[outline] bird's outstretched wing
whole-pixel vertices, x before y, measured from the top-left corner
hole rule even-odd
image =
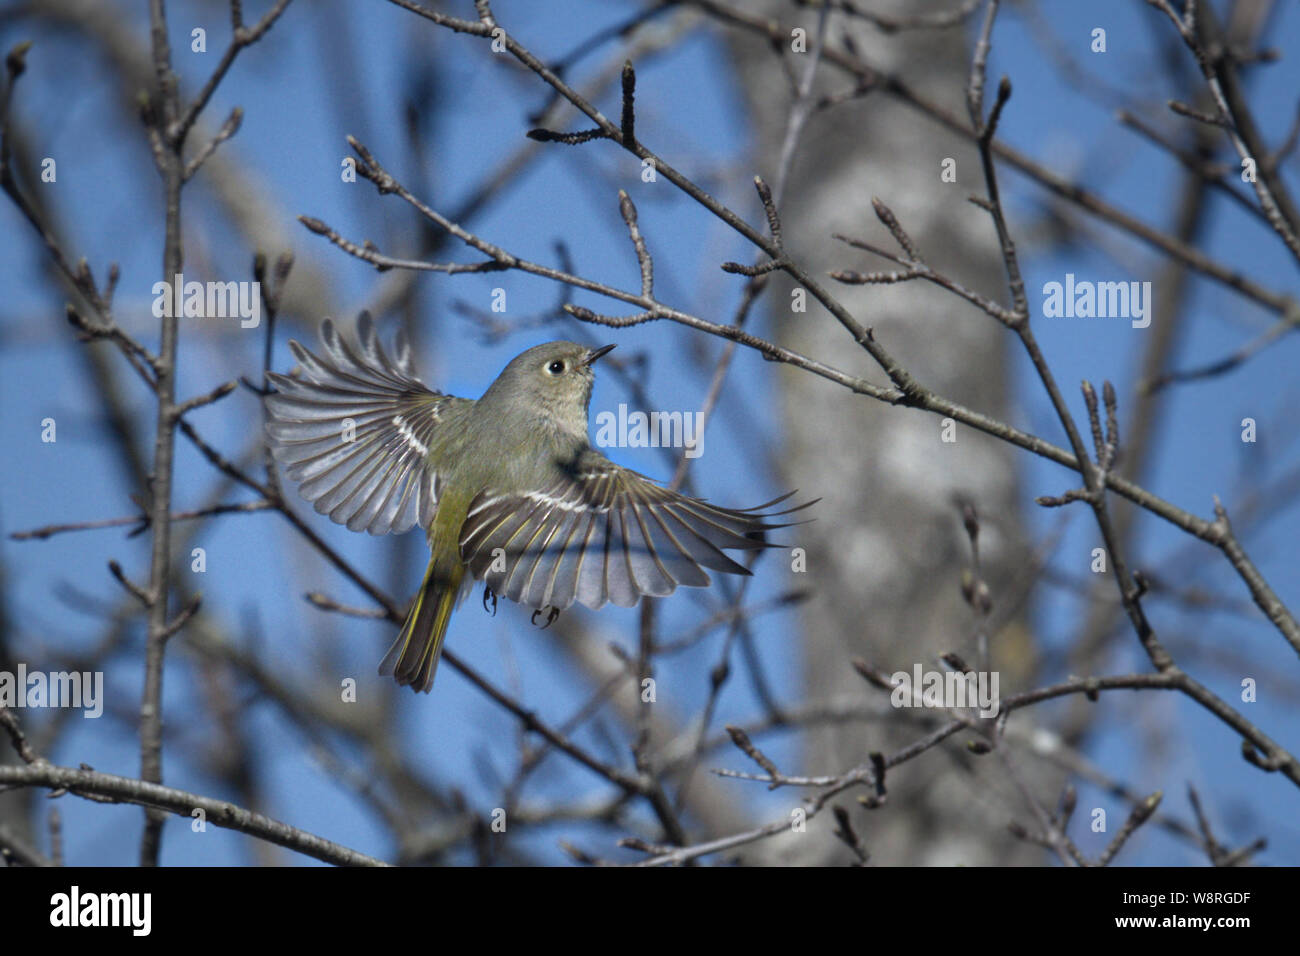
[[[745,510],[720,508],[661,487],[646,477],[615,464],[593,449],[585,450],[549,486],[522,493],[481,492],[472,502],[460,534],[460,552],[475,577],[483,580],[497,594],[532,608],[565,609],[575,601],[594,609],[608,602],[629,608],[643,595],[664,596],[681,586],[707,586],[711,580],[705,569],[745,575],[751,572],[724,553],[723,549],[758,549],[770,546],[764,532],[786,525],[768,523],[768,519],[798,509],[776,512],[766,510],[791,495]]]
[[[399,335],[394,358],[390,358],[379,343],[371,317],[363,312],[357,323],[359,353],[346,343],[331,320],[323,321],[320,331],[324,352],[319,357],[292,340],[289,347],[302,368],[302,376],[268,375],[279,391],[266,399],[271,450],[317,511],[354,531],[365,530],[372,534],[407,531],[417,523],[426,528],[432,520],[438,494],[438,476],[427,466],[427,453],[432,437],[450,404],[468,401],[430,390],[415,376],[406,340]]]

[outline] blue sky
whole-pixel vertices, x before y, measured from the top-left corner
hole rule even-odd
[[[241,131],[222,151],[243,166],[249,190],[268,197],[290,247],[324,265],[329,294],[346,318],[371,299],[383,277],[302,229],[292,217],[306,213],[396,254],[411,249],[419,222],[401,201],[339,178],[349,133],[436,209],[457,209],[486,173],[519,147],[544,94],[539,84],[483,50],[385,4],[296,3],[263,42],[244,52],[204,116],[212,127],[236,104],[246,111]],[[1016,83],[999,135],[1149,223],[1165,228],[1179,177],[1168,158],[1113,121],[1112,88],[1165,129],[1178,128],[1159,105],[1187,93],[1170,87],[1152,50],[1169,26],[1142,2],[1041,3],[1042,16],[1090,79],[1085,97],[1064,83],[1030,26],[1012,8],[999,19],[989,71]],[[149,297],[161,263],[161,196],[141,128],[124,116],[116,88],[102,82],[103,54],[80,34],[0,19],[0,41],[36,40],[14,104],[35,156],[57,159],[58,183],[36,186],[99,277],[110,260],[122,266],[116,313],[123,327],[153,342]],[[45,256],[12,206],[0,203],[0,430],[6,447],[0,525],[5,532],[49,523],[113,517],[131,512],[121,466],[103,442],[99,403],[62,319],[63,295],[51,293]],[[744,242],[664,183],[642,184],[636,160],[606,144],[550,148],[469,224],[481,235],[535,261],[555,263],[554,241],[565,241],[580,273],[632,289],[638,280],[615,196],[622,187],[638,202],[662,297],[702,315],[729,316],[741,286],[716,264],[749,257]],[[270,514],[212,522],[203,529],[205,606],[285,676],[319,666],[355,674],[362,694],[395,694],[373,671],[392,628],[303,609],[301,593],[319,590],[352,605],[366,599],[319,558],[288,550],[293,530]],[[1296,344],[1285,339],[1231,375],[1171,390],[1148,486],[1181,507],[1209,517],[1215,493],[1233,510],[1252,486],[1295,468]],[[1092,759],[1139,790],[1165,789],[1169,807],[1188,819],[1183,787],[1190,780],[1206,794],[1226,842],[1269,835],[1268,863],[1300,862],[1294,787],[1243,765],[1234,736],[1186,700],[1146,694],[1109,698]],[[420,277],[420,368],[426,380],[451,393],[477,397],[511,356],[545,338],[592,333],[648,360],[646,388],[657,409],[698,408],[722,344],[656,325],[623,331],[530,329],[489,344],[449,306],[456,299],[487,309],[492,288],[505,288],[510,318],[553,311],[558,290],[546,281],[513,274]],[[716,34],[701,33],[638,65],[639,134],[751,221],[757,221],[742,100]],[[70,586],[100,603],[120,600],[105,564],[114,557],[139,581],[147,575],[147,540],[97,530],[28,543],[0,539],[9,613],[26,659],[93,647],[102,622],[62,597]],[[496,792],[484,765],[508,774],[517,723],[445,665],[431,697],[399,696],[403,743],[440,786],[455,787],[486,814]],[[314,759],[309,745],[269,703],[244,699],[257,764],[267,775],[265,812],[373,854],[392,852],[371,812]],[[698,494],[743,507],[780,493],[766,462],[781,447],[772,412],[773,367],[742,350],[693,476]],[[563,720],[587,693],[519,607],[484,616],[473,597],[453,622],[448,646],[551,720]],[[1176,656],[1229,649],[1258,667],[1260,702],[1241,707],[1285,745],[1300,747],[1294,704],[1295,656],[1259,616],[1184,611],[1160,601],[1152,618]],[[1126,407],[1147,333],[1115,320],[1040,320],[1037,335],[1079,416],[1078,380],[1114,380]],[[1152,279],[1162,262],[1149,249],[1093,221],[1094,241],[1054,255],[1022,243],[1031,304],[1066,273],[1090,279]],[[550,59],[637,8],[628,2],[498,2],[498,18],[531,49]],[[1279,291],[1297,293],[1296,264],[1266,228],[1219,198],[1211,199],[1205,251]],[[1178,368],[1220,357],[1266,327],[1272,317],[1216,284],[1194,280]],[[253,250],[231,225],[201,173],[185,196],[186,270],[210,279],[246,278]],[[262,330],[184,327],[179,393],[186,397],[261,368]],[[1246,593],[1223,559],[1153,517],[1140,518],[1137,565],[1176,569],[1180,582],[1241,598]],[[1298,9],[1284,3],[1269,34],[1283,61],[1251,74],[1251,97],[1261,129],[1276,143],[1296,114]],[[70,863],[132,862],[140,811],[63,800]],[[421,541],[365,538],[311,515],[315,529],[401,601],[416,588],[424,564]],[[193,92],[219,57],[229,27],[220,4],[169,4],[176,66]],[[1246,545],[1283,600],[1300,607],[1300,575],[1293,557],[1300,519],[1285,499],[1247,530]],[[167,677],[167,783],[208,793],[214,784],[187,755],[204,737],[189,723],[198,688],[174,658]],[[77,724],[52,758],[132,775],[139,764],[135,737],[109,718]],[[233,863],[248,860],[244,838],[169,823],[164,863]],[[256,400],[243,391],[191,419],[209,441],[233,455],[246,448],[258,418]],[[781,693],[797,695],[796,615],[787,611],[761,619],[756,638]],[[662,679],[685,712],[702,700],[718,649],[709,641],[665,665]],[[107,674],[111,711],[138,706],[142,634],[137,621]],[[1034,615],[1043,644],[1058,648],[1071,637],[1082,606],[1067,590],[1040,592]],[[1030,369],[1017,359],[1015,423],[1064,444]],[[1058,466],[1020,458],[1028,519],[1044,534],[1058,516],[1033,509],[1032,496],[1060,493],[1071,481]],[[1056,562],[1065,575],[1083,579],[1097,529],[1081,509],[1072,516]],[[598,780],[551,758],[532,781],[538,799],[601,791]],[[177,508],[197,507],[213,492],[216,475],[180,442]],[[1002,171],[1014,231],[1040,219],[1046,194],[1012,171]],[[411,94],[432,95],[438,108],[418,159],[408,146],[401,103]],[[1127,863],[1197,863],[1188,847],[1155,833],[1136,840]],[[687,592],[661,605],[665,635],[690,626],[720,594]],[[1133,731],[1152,707],[1183,730],[1157,761]],[[635,647],[635,611],[602,610],[600,637]],[[744,681],[733,681],[716,725],[756,713]],[[672,470],[655,451],[620,449],[616,460],[665,479]],[[763,820],[789,801],[737,783],[738,796]],[[609,374],[598,378],[592,413],[631,400]],[[1228,699],[1237,700],[1236,673],[1188,665]],[[604,69],[614,50],[606,46],[574,71],[580,85]],[[153,420],[145,389],[124,378],[134,416]],[[760,567],[754,590],[789,586],[774,561]],[[545,859],[561,860],[553,834],[539,833],[527,845]],[[195,25],[208,29],[208,53],[192,53],[182,40]],[[288,368],[287,337],[306,337],[298,325],[278,334],[275,366]],[[1133,641],[1113,666],[1115,672],[1143,667]],[[1089,53],[1090,30],[1107,28],[1108,53]],[[797,740],[783,737],[768,749],[793,763]],[[1259,442],[1240,442],[1240,420],[1258,420]],[[1085,787],[1080,806],[1120,806]],[[40,421],[58,421],[58,442],[40,442]],[[139,4],[120,6],[143,43]],[[614,84],[598,100],[614,112]],[[1085,852],[1102,838],[1080,835]],[[1284,173],[1296,189],[1294,157]]]

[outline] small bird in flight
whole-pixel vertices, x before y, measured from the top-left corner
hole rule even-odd
[[[594,379],[593,364],[615,346],[595,348],[558,340],[531,348],[513,358],[479,400],[454,397],[428,388],[416,377],[408,345],[400,333],[392,357],[381,347],[371,316],[361,313],[354,349],[328,318],[321,324],[322,355],[289,341],[302,375],[268,375],[278,391],[266,398],[270,449],[316,510],[352,530],[380,534],[407,531],[416,524],[425,529],[432,554],[420,589],[379,671],[414,690],[429,692],[451,613],[477,579],[486,582],[485,599],[501,595],[553,618],[576,601],[596,610],[608,602],[630,608],[643,596],[666,596],[680,586],[708,586],[707,569],[748,576],[750,571],[723,552],[771,547],[764,532],[788,525],[767,522],[816,502],[777,512],[768,510],[794,493],[748,510],[723,508],[670,490],[609,460],[588,442],[588,411]]]

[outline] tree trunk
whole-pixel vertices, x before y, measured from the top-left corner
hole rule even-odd
[[[857,656],[886,671],[941,668],[936,657],[951,650],[975,666],[974,614],[961,595],[961,572],[970,565],[970,550],[955,497],[970,499],[980,513],[980,558],[995,601],[1007,600],[1008,556],[1021,548],[1016,477],[1010,449],[967,428],[954,426],[955,442],[942,441],[943,422],[930,414],[873,402],[811,375],[788,370],[782,377],[786,476],[789,486],[823,497],[814,522],[799,529],[800,544],[808,547],[807,583],[817,590],[801,620],[805,686],[810,701],[848,694],[879,695],[850,666]],[[875,196],[890,206],[929,262],[986,296],[1008,301],[991,217],[966,199],[985,190],[976,148],[883,91],[814,114],[801,135],[780,209],[787,249],[816,275],[836,269],[876,271],[896,268],[831,238],[836,232],[895,247],[870,205]],[[962,733],[887,778],[888,802],[875,812],[863,811],[851,791],[835,802],[854,812],[854,824],[876,863],[900,865],[953,864],[985,865],[1038,861],[1041,855],[1008,835],[1007,821],[1029,816],[996,756],[976,757],[964,747]],[[1001,418],[1008,403],[1007,334],[987,316],[941,289],[915,281],[896,285],[832,286],[839,299],[925,386]],[[905,31],[888,37],[864,22],[833,14],[825,42],[842,50],[845,31],[865,60],[963,116],[970,54],[969,28]],[[749,31],[729,30],[735,64],[752,112],[761,176],[775,177],[794,93],[770,46]],[[792,287],[778,283],[769,292],[780,343],[885,385],[888,378],[810,296],[807,313],[792,312]],[[892,753],[926,733],[901,712],[884,723],[836,725],[809,733],[804,750],[808,773],[830,775],[867,762],[870,751]],[[773,861],[808,863],[846,862],[852,856],[832,837],[829,812],[808,833],[765,848]],[[992,639],[992,667],[1000,670],[1004,695],[1026,675],[1030,657],[1024,627],[1015,622]],[[793,19],[788,2],[764,2],[763,13],[807,30],[807,54],[784,53],[800,77],[818,35],[816,10]],[[852,77],[822,60],[813,96],[852,88]],[[874,11],[907,15],[952,6],[902,1],[870,4]],[[956,183],[940,181],[944,158],[956,161]]]

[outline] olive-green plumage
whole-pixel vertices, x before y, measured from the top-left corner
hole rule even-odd
[[[575,601],[596,609],[608,602],[632,607],[642,595],[663,596],[680,585],[707,586],[706,569],[749,574],[721,549],[762,549],[773,511],[725,509],[670,491],[610,461],[588,442],[588,412],[596,360],[614,346],[593,349],[571,342],[553,342],[531,348],[513,359],[477,402],[429,390],[415,377],[408,348],[401,339],[391,359],[379,343],[368,314],[358,321],[358,349],[345,342],[329,319],[322,324],[323,357],[289,343],[303,370],[299,377],[271,375],[278,392],[267,399],[270,447],[316,510],[351,528],[377,534],[405,531],[417,524],[426,529],[432,555],[422,586],[380,671],[417,690],[430,690],[451,612],[474,580],[484,580],[492,592],[535,609],[563,610]]]

